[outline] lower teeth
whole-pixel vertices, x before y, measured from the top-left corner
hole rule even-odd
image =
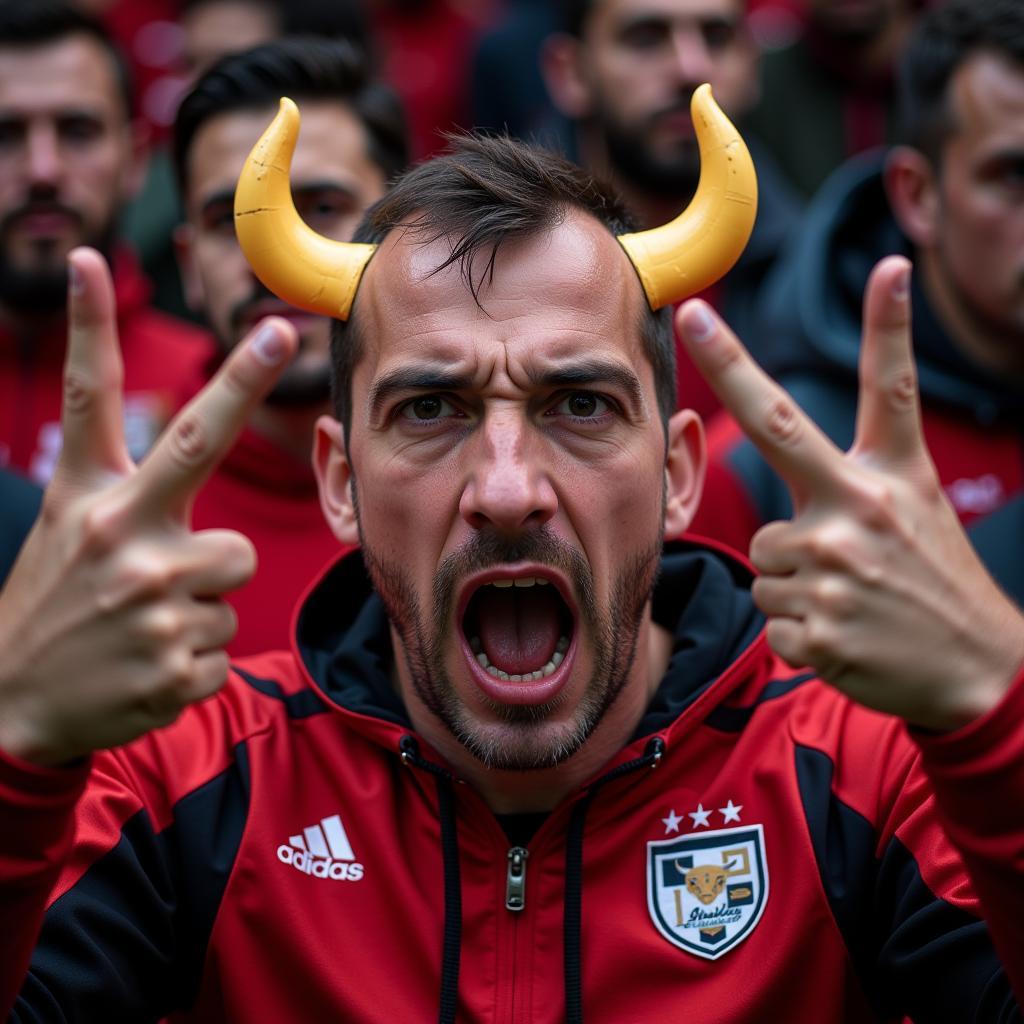
[[[556,650],[549,661],[540,669],[530,673],[518,674],[510,674],[499,669],[492,664],[484,651],[478,637],[470,638],[470,646],[476,657],[477,662],[491,675],[499,680],[518,682],[539,680],[553,674],[564,659],[564,655],[570,644],[569,638],[561,636],[556,646]]]

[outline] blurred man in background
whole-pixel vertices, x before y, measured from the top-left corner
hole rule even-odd
[[[545,42],[544,73],[555,105],[575,123],[575,158],[589,171],[612,182],[643,227],[666,223],[682,211],[692,198],[698,180],[700,163],[690,112],[690,98],[699,84],[710,82],[717,102],[732,119],[740,122],[757,98],[757,51],[746,22],[745,0],[564,0],[563,29]],[[782,181],[755,137],[745,132],[758,172],[759,208],[753,236],[738,265],[706,296],[743,337],[753,336],[746,321],[762,278],[799,213],[797,198]],[[680,350],[679,401],[707,417],[719,404]]]
[[[273,42],[222,60],[201,77],[180,108],[175,126],[174,157],[188,219],[177,235],[187,300],[206,319],[215,335],[220,361],[262,317],[273,314],[291,319],[300,333],[300,352],[265,401],[254,412],[246,432],[198,496],[192,513],[195,527],[231,527],[248,535],[258,549],[259,569],[253,581],[231,597],[242,625],[230,648],[235,655],[287,644],[288,607],[339,546],[321,516],[311,461],[314,423],[329,407],[329,320],[288,307],[261,286],[242,254],[234,232],[234,186],[247,155],[286,94],[301,106],[302,123],[293,169],[293,196],[303,220],[330,238],[347,241],[366,208],[384,194],[389,179],[404,169],[408,153],[401,107],[390,89],[372,80],[365,58],[346,42],[297,37]],[[197,391],[209,376],[209,366],[190,388]]]
[[[60,426],[61,370],[65,348],[66,254],[85,242],[101,250],[113,264],[125,373],[124,417],[128,450],[136,458],[147,450],[173,411],[174,396],[209,354],[202,333],[147,307],[149,288],[129,251],[119,243],[117,225],[121,209],[138,182],[145,154],[132,119],[131,89],[121,58],[98,23],[55,0],[6,0],[0,6],[0,465],[13,465],[43,485],[48,481],[61,446]]]
[[[887,154],[853,160],[830,180],[808,211],[803,230],[768,282],[759,328],[774,347],[771,369],[837,444],[846,448],[854,438],[857,370],[860,354],[861,291],[874,259],[896,250],[914,256],[914,344],[923,402],[924,431],[945,492],[997,580],[1019,601],[1024,602],[1024,165],[1024,7],[1016,0],[953,0],[926,14],[907,50],[900,85],[904,143]],[[785,487],[731,420],[723,419],[711,426],[709,480],[693,528],[745,550],[759,525],[787,516],[791,506]]]

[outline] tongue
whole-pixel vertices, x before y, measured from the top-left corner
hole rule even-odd
[[[477,605],[479,636],[484,650],[493,665],[509,674],[526,674],[541,669],[554,654],[560,633],[560,600],[553,587],[499,588],[488,586],[480,591]]]

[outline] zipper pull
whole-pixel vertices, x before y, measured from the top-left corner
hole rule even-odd
[[[515,846],[508,850],[508,864],[506,886],[506,909],[515,912],[522,911],[525,906],[526,861],[530,853],[525,847]]]

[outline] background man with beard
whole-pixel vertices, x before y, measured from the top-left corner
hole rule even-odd
[[[699,157],[690,112],[690,98],[699,84],[710,82],[717,102],[739,124],[757,99],[758,53],[746,23],[746,0],[562,0],[563,30],[545,41],[541,67],[554,104],[575,123],[575,159],[590,172],[612,182],[642,226],[665,224],[688,204],[699,177]],[[755,136],[744,132],[758,171],[758,213],[752,238],[736,267],[704,295],[743,338],[757,338],[749,320],[761,282],[785,238],[798,219],[801,204]],[[707,417],[720,404],[680,347],[679,403]]]
[[[801,231],[767,280],[757,329],[774,346],[769,367],[834,442],[847,447],[855,432],[862,289],[872,262],[888,251],[914,256],[914,345],[921,384],[925,433],[944,488],[993,575],[1019,602],[1024,603],[1024,5],[1014,0],[951,0],[924,14],[906,50],[899,86],[903,145],[851,161],[832,178],[809,208]],[[743,435],[737,424],[724,416],[709,427],[709,482],[694,528],[744,551],[760,525],[788,515],[792,505],[785,483]]]
[[[300,334],[299,354],[253,415],[237,444],[196,498],[192,516],[196,528],[230,527],[246,534],[257,548],[259,568],[253,580],[230,597],[239,614],[240,628],[229,649],[235,655],[288,646],[288,609],[338,547],[323,519],[310,460],[315,420],[329,409],[329,319],[291,309],[266,290],[253,274],[237,243],[233,217],[234,185],[252,145],[284,94],[303,103],[303,129],[296,157],[295,200],[307,221],[328,237],[347,241],[367,206],[383,195],[389,180],[404,168],[408,155],[402,110],[390,89],[372,80],[365,59],[347,42],[301,37],[276,41],[224,59],[201,77],[180,107],[175,123],[174,156],[188,220],[177,236],[188,303],[209,320],[222,359],[262,317],[272,314],[291,319]],[[208,380],[208,372],[189,392]]]
[[[697,415],[674,410],[673,345],[666,314],[625,254],[623,206],[572,165],[504,139],[472,139],[405,175],[367,215],[354,248],[309,236],[284,199],[295,126],[286,103],[239,184],[238,229],[272,285],[352,317],[336,334],[334,416],[319,420],[315,457],[325,513],[340,543],[362,540],[301,603],[293,650],[247,660],[223,687],[232,617],[218,597],[251,573],[251,551],[235,533],[189,531],[186,506],[298,345],[288,324],[264,321],[137,469],[126,460],[116,423],[117,349],[102,261],[79,250],[69,372],[82,389],[65,411],[70,438],[40,522],[0,598],[0,942],[0,1013],[16,1001],[15,1018],[152,1019],[179,1009],[180,1019],[561,1022],[685,1019],[695,1021],[1012,1020],[1024,982],[1024,888],[1019,867],[1024,770],[1024,619],[981,568],[942,494],[921,438],[909,340],[909,262],[882,260],[867,288],[858,446],[849,456],[833,447],[699,299],[676,317],[693,358],[794,491],[797,515],[760,535],[757,578],[723,552],[661,539],[684,530],[699,500],[704,458]],[[686,270],[710,251],[670,251]]]
[[[72,247],[85,243],[98,247],[114,264],[116,299],[125,365],[124,413],[128,448],[135,458],[143,455],[173,411],[175,395],[210,353],[201,331],[147,308],[148,286],[128,251],[117,244],[117,222],[121,207],[137,183],[144,154],[132,122],[130,90],[122,61],[103,29],[90,19],[53,0],[5,0],[0,6],[0,465],[11,464],[42,484],[48,481],[60,449],[61,366],[65,347],[66,256]]]

